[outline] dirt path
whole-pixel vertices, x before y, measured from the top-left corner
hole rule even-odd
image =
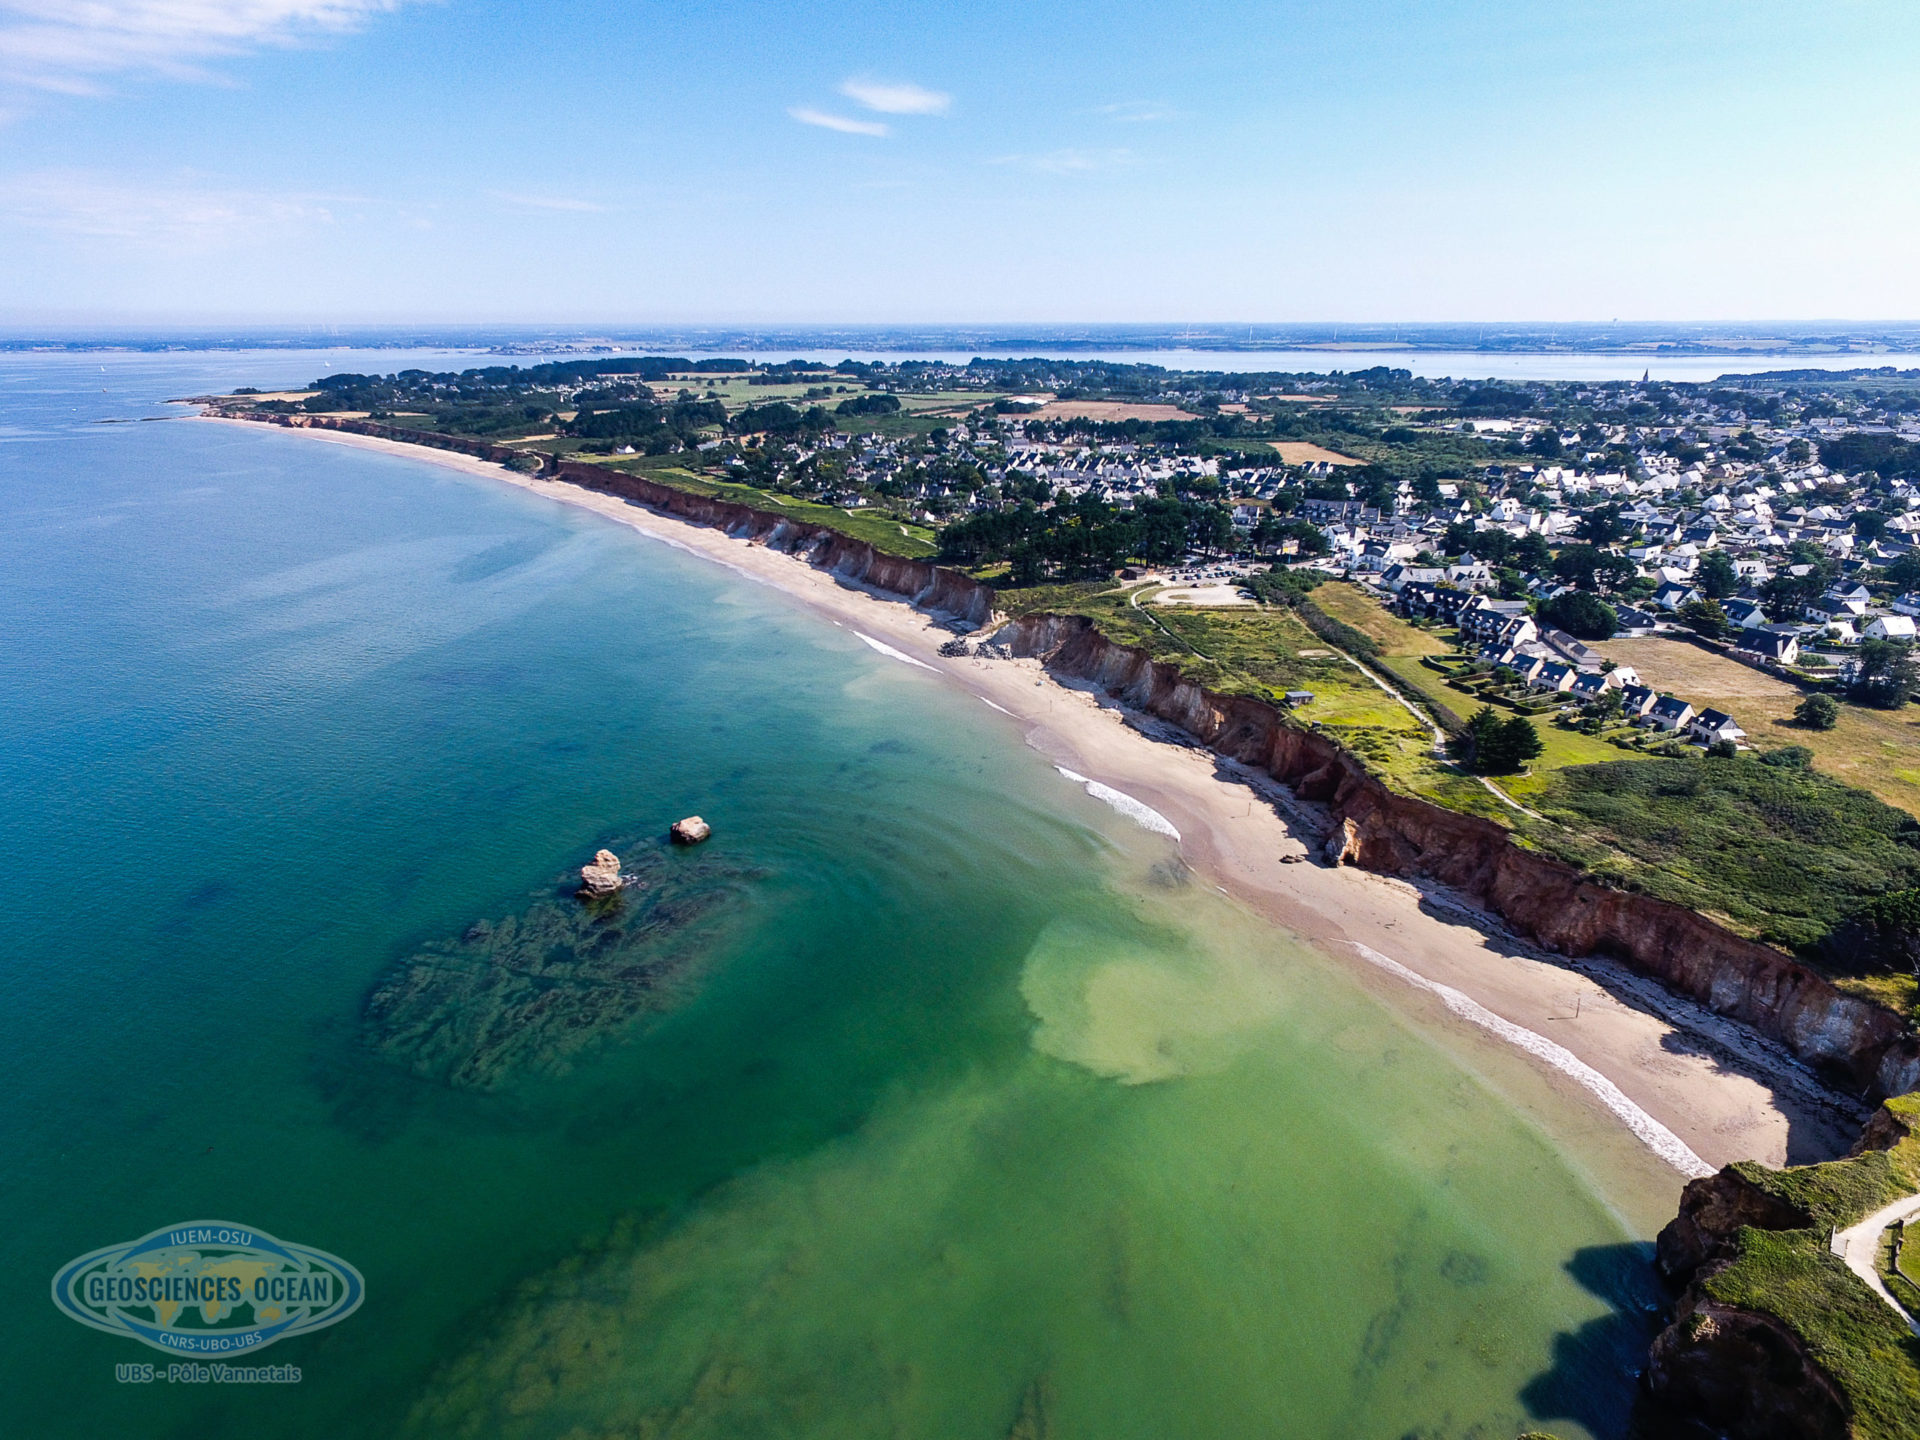
[[[1920,1338],[1920,1321],[1906,1311],[1892,1295],[1877,1271],[1876,1264],[1881,1237],[1891,1224],[1920,1214],[1920,1195],[1906,1197],[1872,1214],[1852,1227],[1834,1233],[1831,1243],[1831,1250],[1903,1319],[1916,1336]]]
[[[1311,819],[1299,818],[1284,787],[1173,735],[1152,739],[1159,728],[1103,695],[1046,673],[1037,662],[945,657],[952,632],[897,598],[874,595],[784,554],[569,484],[531,478],[451,452],[320,430],[275,431],[288,444],[334,443],[462,471],[601,515],[664,544],[713,560],[902,655],[902,673],[960,686],[1009,719],[1026,743],[1053,763],[1122,791],[1163,816],[1180,832],[1179,852],[1196,873],[1325,955],[1337,956],[1367,991],[1447,1041],[1480,1075],[1577,1151],[1649,1235],[1670,1217],[1685,1174],[1650,1151],[1564,1071],[1544,1066],[1481,1025],[1468,1025],[1430,993],[1356,957],[1356,942],[1462,995],[1508,1022],[1554,1040],[1669,1129],[1710,1168],[1738,1158],[1778,1164],[1836,1157],[1850,1144],[1865,1116],[1844,1097],[1835,1096],[1779,1047],[1606,961],[1546,955],[1436,890],[1369,872],[1305,863],[1320,841]]]

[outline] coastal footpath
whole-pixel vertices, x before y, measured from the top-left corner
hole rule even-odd
[[[1165,722],[1207,749],[1268,775],[1323,812],[1329,825],[1328,862],[1441,884],[1503,921],[1516,934],[1560,955],[1605,955],[1780,1044],[1840,1088],[1878,1100],[1920,1088],[1920,1039],[1892,1012],[1843,992],[1784,953],[1735,934],[1699,914],[1657,899],[1596,884],[1561,861],[1520,848],[1499,825],[1390,790],[1337,742],[1296,722],[1277,706],[1251,698],[1220,695],[1188,680],[1177,667],[1110,640],[1085,616],[1038,614],[1007,622],[994,637],[1014,654],[1037,659],[1051,672],[1096,684],[1123,704]],[[838,577],[980,629],[995,618],[994,591],[978,580],[930,562],[892,555],[830,528],[588,463],[544,458],[539,474],[642,505],[793,556]],[[322,415],[277,415],[258,418],[293,428],[334,430],[455,452],[508,466],[528,463],[529,452],[480,440]]]
[[[1031,615],[992,630],[993,649],[1028,657],[1078,697],[1110,697],[1141,718],[1134,727],[1187,746],[1170,757],[1243,784],[1284,805],[1328,868],[1284,871],[1308,890],[1317,876],[1374,875],[1440,887],[1501,917],[1514,933],[1565,956],[1604,955],[1775,1041],[1848,1091],[1894,1096],[1920,1082],[1913,1038],[1892,1014],[1842,993],[1787,957],[1677,906],[1593,884],[1567,865],[1516,846],[1499,826],[1390,791],[1339,745],[1258,700],[1217,695],[1137,650],[1113,643],[1083,616]],[[1822,1435],[1873,1437],[1912,1435],[1910,1397],[1920,1396],[1920,1351],[1907,1342],[1904,1318],[1826,1248],[1835,1232],[1871,1217],[1879,1200],[1920,1187],[1903,1130],[1878,1117],[1853,1159],[1777,1170],[1739,1160],[1689,1187],[1670,1233],[1691,1235],[1690,1248],[1662,1234],[1662,1261],[1682,1291],[1677,1318],[1656,1344],[1647,1386],[1661,1403],[1735,1436]],[[992,591],[969,577],[884,553],[829,528],[580,462],[553,463],[504,446],[351,420],[298,416],[279,423],[455,452],[484,474],[510,465],[529,488],[582,503],[659,535],[647,512],[709,528],[718,541],[694,547],[717,557],[773,553],[808,563],[821,591],[845,595],[862,610],[889,610],[865,595],[904,600],[972,632],[995,623]],[[1740,1378],[1758,1361],[1776,1366],[1779,1393],[1744,1385]],[[1251,811],[1231,828],[1269,837],[1277,830]],[[1189,845],[1215,839],[1175,810]],[[1003,688],[995,705],[1012,713],[1018,690]],[[989,674],[1019,666],[973,660]],[[760,574],[789,563],[769,556]]]

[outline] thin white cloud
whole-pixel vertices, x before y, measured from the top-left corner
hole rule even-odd
[[[841,94],[870,110],[886,114],[905,115],[944,115],[951,108],[952,98],[949,94],[929,90],[911,83],[891,83],[853,77],[838,87]]]
[[[513,209],[573,213],[604,213],[606,207],[598,203],[569,197],[496,191],[487,191],[488,197]]]
[[[89,172],[58,171],[0,177],[0,220],[43,232],[89,240],[120,242],[141,251],[199,253],[335,223],[337,209],[365,204],[360,197],[296,192],[277,192],[224,184],[190,172],[168,181],[130,181]]]
[[[1145,101],[1133,101],[1103,105],[1095,108],[1094,112],[1118,123],[1151,123],[1175,119],[1177,113],[1172,107],[1159,102]]]
[[[888,125],[880,122],[866,121],[821,111],[810,107],[796,106],[788,110],[789,116],[800,123],[844,133],[878,137],[885,137],[890,133]]]
[[[56,94],[81,95],[102,93],[104,76],[133,73],[202,81],[212,78],[202,62],[243,55],[264,48],[289,46],[357,29],[373,16],[395,9],[407,0],[0,0],[0,82]]]
[[[1037,154],[1012,154],[994,158],[990,163],[1018,167],[1042,173],[1062,175],[1081,174],[1124,166],[1132,162],[1132,152],[1123,148],[1091,150],[1071,147]]]

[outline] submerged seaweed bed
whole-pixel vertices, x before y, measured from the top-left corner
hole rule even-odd
[[[366,1044],[421,1076],[462,1088],[492,1090],[523,1074],[562,1072],[576,1055],[613,1035],[644,1013],[665,1011],[687,995],[723,937],[729,907],[760,874],[705,849],[694,856],[673,852],[664,843],[618,840],[627,883],[613,895],[590,899],[570,894],[578,877],[564,877],[519,915],[476,921],[459,939],[431,942],[401,960],[369,991],[362,1009]]]

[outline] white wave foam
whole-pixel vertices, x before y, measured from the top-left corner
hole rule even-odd
[[[1485,1029],[1571,1078],[1594,1096],[1661,1159],[1689,1178],[1701,1178],[1716,1172],[1673,1133],[1627,1097],[1613,1082],[1561,1045],[1497,1015],[1458,990],[1429,979],[1362,943],[1351,942],[1364,959],[1415,987],[1438,996],[1449,1011]]]
[[[1014,713],[993,701],[983,696],[979,696],[983,703],[1003,714],[1015,718]]]
[[[1161,814],[1130,795],[1060,766],[1055,766],[1058,773],[1071,781],[1084,785],[1088,793],[1146,829],[1166,836],[1178,842],[1181,838],[1177,829]]]
[[[877,639],[856,630],[854,634],[871,648],[887,656],[916,667],[938,673],[937,668],[923,662]]]

